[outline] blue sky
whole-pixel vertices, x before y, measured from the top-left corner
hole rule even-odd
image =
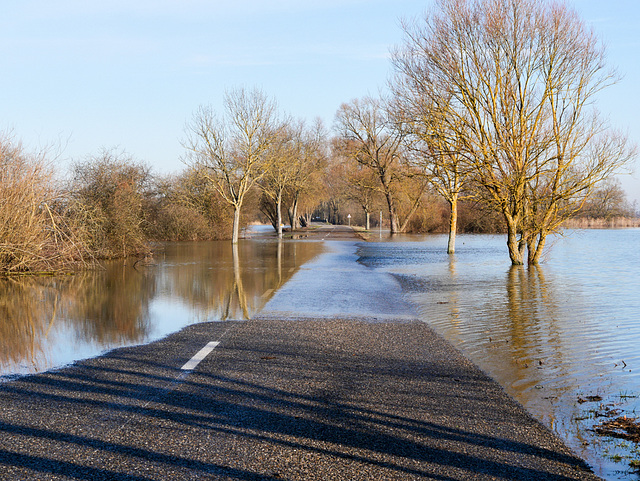
[[[225,90],[238,87],[258,87],[276,99],[282,111],[310,120],[319,115],[330,128],[340,103],[383,89],[391,72],[389,50],[403,39],[398,20],[421,15],[433,0],[239,0],[231,1],[206,0],[4,0],[0,22],[0,131],[10,130],[32,150],[60,141],[65,146],[60,157],[61,170],[73,159],[81,159],[104,148],[116,147],[151,165],[158,174],[183,170],[181,141],[185,123],[200,104],[210,104],[219,109]],[[636,0],[572,0],[572,4],[608,45],[610,61],[625,77],[602,96],[600,109],[640,144],[640,101],[636,90],[640,83],[640,2]],[[640,172],[622,179],[631,198],[640,199]]]

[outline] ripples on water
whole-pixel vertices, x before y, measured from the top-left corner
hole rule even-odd
[[[613,409],[622,409],[621,415],[639,418],[640,371],[640,229],[571,231],[550,241],[544,262],[538,268],[510,267],[504,236],[459,236],[455,256],[446,255],[446,236],[407,237],[384,243],[369,243],[360,249],[361,263],[394,273],[411,300],[417,304],[422,319],[455,345],[496,380],[534,415],[557,433],[602,476],[612,479],[638,479],[628,468],[629,459],[640,459],[635,445],[596,437],[590,429],[607,418],[595,416]],[[600,395],[603,401],[579,403],[577,399]],[[615,454],[623,457],[614,463]]]
[[[105,263],[103,268],[70,276],[46,277],[16,277],[0,278],[0,381],[19,375],[42,371],[67,364],[75,360],[92,357],[115,347],[144,343],[160,338],[196,322],[249,318],[263,306],[275,290],[292,276],[298,267],[322,251],[322,243],[279,241],[271,237],[241,241],[235,250],[229,241],[190,243],[169,243],[160,245],[153,259],[142,262],[130,259]]]

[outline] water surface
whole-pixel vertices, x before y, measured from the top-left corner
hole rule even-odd
[[[637,446],[595,436],[591,428],[611,414],[638,417],[640,388],[640,229],[573,231],[550,242],[543,264],[536,268],[510,267],[504,236],[459,235],[456,255],[446,255],[446,236],[395,237],[393,241],[339,245],[300,271],[300,267],[324,251],[323,242],[281,241],[271,238],[244,239],[234,250],[229,242],[165,243],[152,260],[137,262],[131,260],[108,263],[103,269],[69,276],[0,278],[0,376],[9,377],[45,370],[99,354],[115,347],[149,342],[195,322],[251,318],[274,296],[271,308],[279,313],[322,310],[329,313],[360,312],[379,315],[383,304],[394,312],[394,299],[409,299],[420,317],[504,386],[505,390],[566,441],[573,450],[591,463],[596,473],[608,479],[640,479],[627,468],[630,459],[640,459]],[[306,294],[305,302],[287,299],[287,287],[277,297],[273,294],[298,272],[291,285]],[[350,291],[377,295],[377,299],[336,299],[336,291]],[[314,272],[335,269],[332,279],[343,279],[336,285],[324,285]],[[387,275],[394,275],[403,290],[389,287]],[[354,262],[357,258],[375,272],[364,272]],[[579,402],[597,394],[602,401]]]
[[[116,347],[150,342],[196,322],[249,318],[263,307],[276,290],[290,278],[300,266],[323,251],[320,242],[281,241],[271,238],[255,238],[241,241],[234,249],[229,241],[193,243],[167,243],[159,246],[153,258],[142,261],[134,259],[104,263],[102,268],[69,276],[0,278],[0,380],[62,366],[75,360],[93,357]]]
[[[591,430],[593,425],[616,415],[635,417],[640,406],[640,285],[640,229],[572,231],[551,241],[544,261],[538,268],[510,267],[504,236],[459,235],[456,255],[446,255],[446,236],[399,237],[390,242],[365,244],[359,251],[363,264],[394,274],[398,278],[409,298],[416,303],[420,317],[494,378],[534,415],[562,437],[575,452],[587,460],[598,474],[609,479],[639,479],[628,468],[629,459],[640,459],[637,446],[595,436]],[[602,401],[578,402],[597,395]]]

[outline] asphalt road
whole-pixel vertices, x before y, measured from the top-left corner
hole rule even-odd
[[[360,277],[369,295],[394,292],[391,284],[377,284],[380,280],[352,266],[350,242],[330,250],[352,273],[330,268],[333,261],[320,259],[318,269],[302,270],[266,306],[260,317],[252,320],[196,324],[153,344],[115,350],[100,358],[86,360],[68,368],[14,380],[0,385],[0,479],[85,480],[117,479],[122,480],[379,480],[412,479],[461,480],[473,479],[580,480],[598,479],[549,431],[532,418],[494,382],[424,324],[410,319],[410,306],[397,315],[370,316],[372,311],[395,299],[356,303],[311,316],[313,304],[306,306],[304,316],[295,317],[281,295],[308,298],[304,281],[315,271],[320,290],[332,283],[319,278],[335,276],[338,285]],[[210,342],[211,351],[190,370],[181,368]],[[276,317],[286,303],[288,316]]]

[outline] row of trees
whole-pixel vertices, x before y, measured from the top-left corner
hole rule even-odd
[[[384,208],[390,232],[440,230],[445,217],[449,236],[448,252],[454,253],[459,218],[465,230],[505,229],[512,264],[538,264],[547,236],[560,228],[567,219],[600,205],[612,209],[611,178],[635,156],[635,146],[603,120],[594,107],[598,93],[616,80],[615,73],[605,68],[605,50],[572,9],[552,0],[437,0],[435,8],[418,21],[404,24],[405,42],[393,52],[394,75],[386,98],[365,97],[343,104],[337,112],[333,138],[318,121],[310,125],[282,114],[274,101],[259,90],[231,90],[224,96],[224,108],[220,114],[207,105],[199,108],[185,127],[185,172],[174,177],[159,179],[148,168],[120,152],[105,151],[73,166],[70,180],[62,188],[54,183],[44,155],[29,155],[9,137],[0,139],[0,237],[0,265],[4,271],[49,270],[64,264],[99,257],[126,256],[147,251],[153,239],[186,240],[228,238],[237,244],[242,223],[247,217],[267,219],[281,237],[285,215],[293,230],[309,223],[312,215],[338,222],[346,206],[359,206],[368,230],[371,213]]]
[[[386,197],[391,233],[404,231],[429,185],[450,205],[448,253],[454,253],[458,203],[462,199],[473,199],[500,215],[506,228],[509,254],[513,264],[538,264],[548,235],[558,230],[566,220],[580,212],[599,185],[635,158],[636,150],[624,135],[613,130],[593,106],[599,92],[617,80],[614,72],[605,68],[605,50],[577,14],[560,2],[541,0],[441,0],[421,21],[404,24],[405,43],[392,54],[395,74],[390,86],[391,97],[383,100],[366,98],[343,105],[337,115],[340,150],[376,178],[360,177],[357,181],[360,188],[376,188]],[[415,193],[405,219],[400,220],[395,204],[398,191]],[[409,190],[397,186],[414,184]]]
[[[279,115],[275,101],[269,98],[262,91],[241,89],[227,92],[224,99],[224,112],[220,117],[208,106],[200,107],[186,127],[187,139],[184,144],[187,152],[186,160],[191,167],[200,173],[233,210],[232,244],[238,242],[241,213],[247,196],[254,186],[259,186],[262,196],[260,203],[261,209],[274,226],[279,236],[282,237],[283,215],[283,204],[286,200],[290,222],[293,228],[298,228],[299,210],[305,194],[312,192],[321,181],[320,175],[326,164],[328,156],[323,128],[319,120],[309,128],[304,122]],[[307,219],[310,212],[309,206],[303,206]]]

